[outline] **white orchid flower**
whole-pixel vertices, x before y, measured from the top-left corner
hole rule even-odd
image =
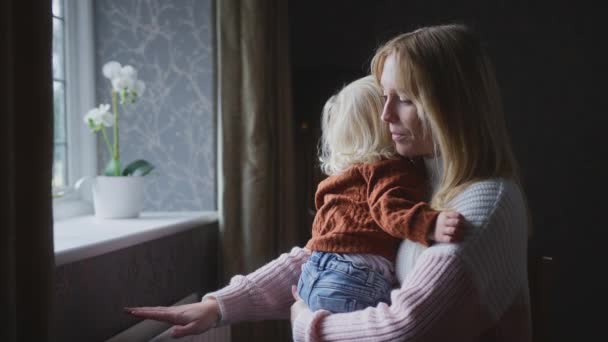
[[[121,76],[130,78],[134,80],[138,79],[137,78],[137,72],[131,65],[127,65],[121,68],[120,74]]]
[[[87,112],[83,119],[86,124],[88,125],[90,122],[91,121],[92,121],[94,125],[97,117],[98,117],[97,112],[98,114],[98,108],[93,108]]]
[[[114,122],[114,116],[109,112],[110,106],[109,104],[101,104],[100,106],[92,109],[88,111],[84,118],[85,123],[90,124],[91,120],[94,126],[97,126],[103,125],[109,127],[113,126]]]
[[[109,127],[113,126],[114,122],[114,118],[113,114],[110,113],[110,105],[108,104],[101,104],[98,109],[98,119],[99,123],[103,124],[104,126]]]
[[[115,61],[110,61],[104,65],[102,69],[103,75],[107,78],[111,80],[116,77],[120,75],[122,68],[121,64]]]
[[[110,79],[111,81],[113,91],[119,94],[121,104],[131,102],[131,103],[135,102],[138,96],[141,96],[145,90],[145,83],[137,79],[137,70],[130,65],[121,66],[118,62],[111,61],[104,65],[104,75]]]
[[[118,133],[118,120],[119,116],[118,105],[123,105],[135,103],[139,97],[143,94],[146,88],[146,84],[142,81],[138,79],[138,74],[136,69],[130,65],[123,66],[119,63],[115,61],[109,61],[103,65],[102,72],[105,77],[110,80],[111,85],[110,92],[112,101],[112,105],[106,104],[102,104],[88,111],[84,117],[84,121],[93,133],[101,133],[109,153],[112,157],[112,160],[105,169],[104,174],[110,176],[133,175],[138,174],[144,176],[154,168],[151,164],[144,160],[139,160],[126,166],[123,172],[120,167],[119,153],[120,147]],[[113,135],[112,133],[113,142],[110,142],[106,128],[114,126]]]
[[[122,92],[126,90],[132,90],[135,84],[135,80],[129,77],[128,77],[121,75],[117,77],[116,77],[111,80],[114,91],[121,93]]]

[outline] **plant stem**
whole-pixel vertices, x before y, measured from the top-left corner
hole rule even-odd
[[[114,118],[114,151],[112,158],[116,161],[114,170],[115,176],[120,176],[120,166],[118,162],[120,157],[119,150],[119,135],[118,120],[117,99],[117,95],[118,95],[116,91],[112,90],[112,103]]]
[[[106,145],[108,149],[109,154],[111,158],[113,157],[113,153],[112,146],[111,146],[106,132],[106,128],[104,127],[102,127],[102,135],[106,144]]]

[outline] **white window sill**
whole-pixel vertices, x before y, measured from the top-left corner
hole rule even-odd
[[[140,218],[132,219],[102,220],[90,215],[70,218],[54,222],[54,231],[55,264],[58,266],[107,253],[166,236],[185,231],[194,227],[217,222],[218,218],[217,212],[211,211],[204,212],[143,212]]]

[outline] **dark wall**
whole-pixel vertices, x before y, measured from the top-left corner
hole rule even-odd
[[[325,100],[343,84],[366,74],[375,49],[390,37],[422,26],[445,23],[465,23],[481,35],[494,61],[506,108],[507,120],[515,151],[521,165],[523,181],[534,223],[534,234],[530,244],[532,253],[553,256],[555,273],[551,323],[555,339],[584,334],[591,330],[578,328],[585,323],[591,323],[583,307],[592,302],[603,286],[596,279],[598,272],[594,268],[599,249],[591,248],[605,224],[600,206],[604,201],[599,190],[602,180],[602,160],[606,156],[600,136],[606,128],[606,111],[600,103],[600,89],[607,89],[600,83],[598,54],[606,40],[599,30],[599,11],[582,3],[490,1],[345,1],[329,1],[312,0],[290,2],[291,48],[293,67],[294,107],[298,128],[301,177],[320,175],[305,167],[313,163],[321,108]],[[308,184],[301,189],[310,208],[315,188]],[[310,215],[304,213],[302,222],[309,225]]]
[[[105,254],[58,266],[55,271],[55,332],[54,341],[103,341],[142,321],[123,312],[123,307],[170,305],[193,293],[202,294],[218,287],[218,258],[218,223],[209,223],[172,235],[149,241]]]

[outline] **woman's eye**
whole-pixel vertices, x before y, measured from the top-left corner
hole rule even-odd
[[[388,96],[384,95],[381,96],[384,103],[386,103],[388,98]]]
[[[411,105],[412,103],[412,101],[408,99],[403,98],[399,98],[399,102],[403,104]]]

